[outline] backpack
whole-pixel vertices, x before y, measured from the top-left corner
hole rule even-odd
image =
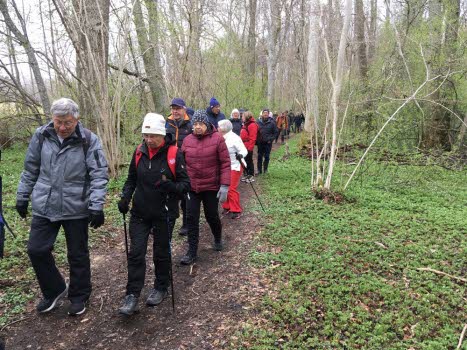
[[[167,156],[167,162],[169,166],[169,168],[175,180],[176,178],[176,156],[178,149],[179,148],[175,145],[171,145],[168,147]],[[136,151],[135,166],[137,168],[139,162],[143,154],[144,153],[140,150],[143,144],[139,144],[137,147]]]

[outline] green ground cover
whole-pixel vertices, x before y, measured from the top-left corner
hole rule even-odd
[[[270,248],[253,251],[251,257],[254,264],[264,269],[265,276],[273,290],[263,301],[258,316],[246,323],[238,342],[232,348],[257,349],[455,349],[465,322],[466,290],[464,282],[430,272],[416,270],[428,267],[456,276],[466,278],[467,177],[465,172],[447,170],[434,166],[389,165],[372,161],[367,162],[364,176],[353,183],[344,195],[350,200],[341,204],[326,204],[320,200],[314,199],[310,191],[310,162],[295,155],[283,163],[280,150],[274,155],[270,168],[270,173],[257,182],[263,186],[263,200],[266,204],[268,224],[257,239],[257,245]],[[340,163],[335,174],[336,189],[341,187],[354,166]],[[296,142],[291,141],[292,154],[297,148]]]

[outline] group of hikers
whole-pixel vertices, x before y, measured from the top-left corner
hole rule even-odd
[[[285,112],[275,119],[269,109],[263,109],[257,122],[249,110],[234,109],[229,121],[220,110],[220,103],[212,97],[207,109],[194,110],[187,107],[183,99],[175,97],[170,104],[171,114],[166,118],[156,113],[148,113],[144,118],[141,130],[143,141],[134,150],[117,209],[125,216],[130,211],[129,227],[128,278],[123,304],[119,309],[120,314],[131,315],[138,310],[138,302],[145,280],[147,247],[149,235],[153,235],[153,258],[155,273],[154,284],[146,300],[147,306],[157,306],[167,297],[170,278],[172,233],[181,208],[182,220],[179,234],[187,237],[188,249],[179,262],[184,265],[192,265],[198,256],[201,203],[213,237],[213,250],[223,251],[222,227],[218,206],[222,202],[222,214],[237,219],[241,217],[242,209],[238,187],[244,169],[243,181],[252,182],[255,175],[267,172],[272,144],[280,133],[286,138],[291,120]],[[62,98],[53,102],[51,109],[52,120],[35,131],[29,144],[17,192],[16,210],[22,218],[26,218],[30,201],[33,210],[27,251],[42,293],[42,298],[36,306],[38,313],[46,313],[57,307],[60,299],[67,295],[70,301],[68,315],[80,315],[84,313],[91,293],[91,276],[88,243],[88,227],[97,228],[104,224],[104,208],[108,175],[107,162],[99,138],[79,122],[79,106],[70,98]],[[52,251],[60,228],[64,229],[70,273],[68,285],[56,266]],[[257,174],[254,170],[253,151],[257,144]]]

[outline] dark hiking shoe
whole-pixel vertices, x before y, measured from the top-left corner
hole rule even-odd
[[[193,264],[196,259],[196,255],[195,255],[188,253],[182,257],[180,261],[181,264],[184,265],[189,265]]]
[[[230,211],[230,209],[223,209],[222,211],[222,215],[225,215],[229,213]]]
[[[57,305],[57,304],[60,300],[62,298],[67,294],[68,290],[68,284],[67,284],[64,290],[54,298],[48,299],[43,299],[37,304],[36,308],[37,312],[42,313],[46,313],[54,309]]]
[[[147,299],[146,304],[148,306],[156,306],[160,304],[167,296],[168,295],[167,290],[163,290],[151,289],[151,291]]]
[[[238,212],[233,212],[231,216],[232,219],[239,219],[242,215],[242,213]]]
[[[119,313],[125,315],[129,316],[137,312],[137,308],[138,298],[136,297],[132,294],[125,296],[123,306],[119,309]]]
[[[189,228],[185,227],[182,226],[179,231],[179,235],[182,236],[187,236],[188,234],[188,229]]]
[[[222,251],[224,247],[223,246],[222,242],[220,241],[218,242],[214,242],[213,247],[214,250],[217,251]]]
[[[85,302],[74,302],[76,303],[71,303],[69,307],[68,308],[68,315],[73,316],[77,316],[83,314],[86,310]]]

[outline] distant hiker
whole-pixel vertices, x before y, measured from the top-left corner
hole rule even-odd
[[[146,256],[149,233],[153,233],[153,257],[155,276],[154,284],[146,301],[146,305],[153,306],[159,305],[168,294],[167,290],[169,285],[171,256],[170,235],[168,224],[172,218],[170,216],[175,211],[174,207],[178,206],[178,199],[189,190],[190,184],[181,151],[177,149],[170,133],[166,135],[165,121],[162,115],[149,112],[145,117],[142,127],[143,143],[138,146],[134,153],[129,167],[127,179],[122,190],[121,198],[118,204],[118,210],[125,215],[129,210],[130,200],[132,202],[129,226],[130,246],[128,261],[128,279],[124,301],[119,313],[126,315],[131,315],[136,311],[139,298],[144,285],[146,266]]]
[[[223,137],[208,120],[208,116],[204,110],[196,110],[193,117],[193,133],[184,140],[182,147],[182,151],[185,157],[187,170],[191,183],[191,190],[187,197],[188,250],[186,254],[181,258],[181,264],[189,265],[193,263],[197,257],[199,238],[199,224],[201,204],[203,204],[205,217],[209,225],[214,238],[214,250],[219,251],[223,250],[222,239],[222,227],[218,211],[218,202],[224,203],[227,199],[230,182],[230,159],[227,147]]]
[[[248,182],[254,182],[254,166],[253,157],[254,147],[257,141],[258,125],[253,117],[253,115],[250,111],[246,111],[243,116],[243,126],[241,132],[241,138],[248,152],[248,153],[245,159],[247,165],[245,177],[244,177],[243,181]]]
[[[276,125],[278,130],[276,136],[275,143],[278,139],[280,135],[281,138],[281,143],[284,144],[284,139],[287,134],[288,126],[288,120],[286,112],[282,112],[277,118],[276,121]]]
[[[224,114],[220,111],[220,104],[214,96],[210,100],[209,105],[206,110],[207,118],[208,116],[208,121],[217,129],[218,125],[218,121],[221,120],[226,119]]]
[[[275,123],[272,117],[269,116],[269,110],[265,108],[262,112],[262,117],[259,119],[258,124],[259,131],[258,135],[257,146],[258,146],[257,163],[258,174],[267,173],[270,158],[270,154],[272,147],[272,143],[274,140],[278,131]]]
[[[174,98],[171,103],[170,107],[171,109],[171,113],[167,119],[166,124],[166,130],[167,134],[171,134],[172,138],[176,143],[178,148],[181,148],[183,141],[192,131],[192,125],[190,116],[188,115],[186,105],[184,100],[180,98]],[[188,232],[186,221],[186,200],[184,197],[180,200],[180,204],[182,211],[182,225],[179,231],[179,235],[186,236]],[[171,219],[169,223],[169,229],[171,235],[175,225],[175,221],[179,216],[178,204],[176,207],[176,212],[171,215]]]
[[[240,113],[238,109],[233,109],[231,114],[230,121],[232,124],[233,129],[232,130],[236,135],[240,136],[240,132],[242,127],[242,120],[240,116]]]
[[[302,128],[302,127],[303,122],[304,124],[305,118],[302,112],[300,114],[296,115],[294,120],[296,132],[297,133],[301,132]]]
[[[72,99],[62,98],[53,102],[51,109],[52,121],[36,130],[29,144],[17,192],[16,210],[22,218],[26,218],[29,200],[32,205],[32,219],[27,250],[43,296],[35,309],[40,313],[45,313],[54,309],[61,298],[67,295],[71,303],[68,309],[68,315],[79,315],[84,313],[91,293],[91,277],[88,244],[88,227],[97,228],[104,224],[104,206],[108,176],[107,162],[99,138],[79,122],[79,107]],[[52,253],[57,235],[61,226],[64,230],[67,247],[67,254],[70,272],[70,280],[68,286],[57,268]]]
[[[240,203],[240,195],[237,190],[243,170],[243,168],[240,162],[243,158],[247,156],[248,152],[241,139],[238,135],[233,132],[232,128],[232,123],[228,120],[219,121],[219,130],[222,134],[226,143],[230,157],[231,169],[231,174],[230,187],[229,185],[227,200],[222,205],[225,214],[229,212],[231,213],[231,219],[239,219],[243,210]]]

